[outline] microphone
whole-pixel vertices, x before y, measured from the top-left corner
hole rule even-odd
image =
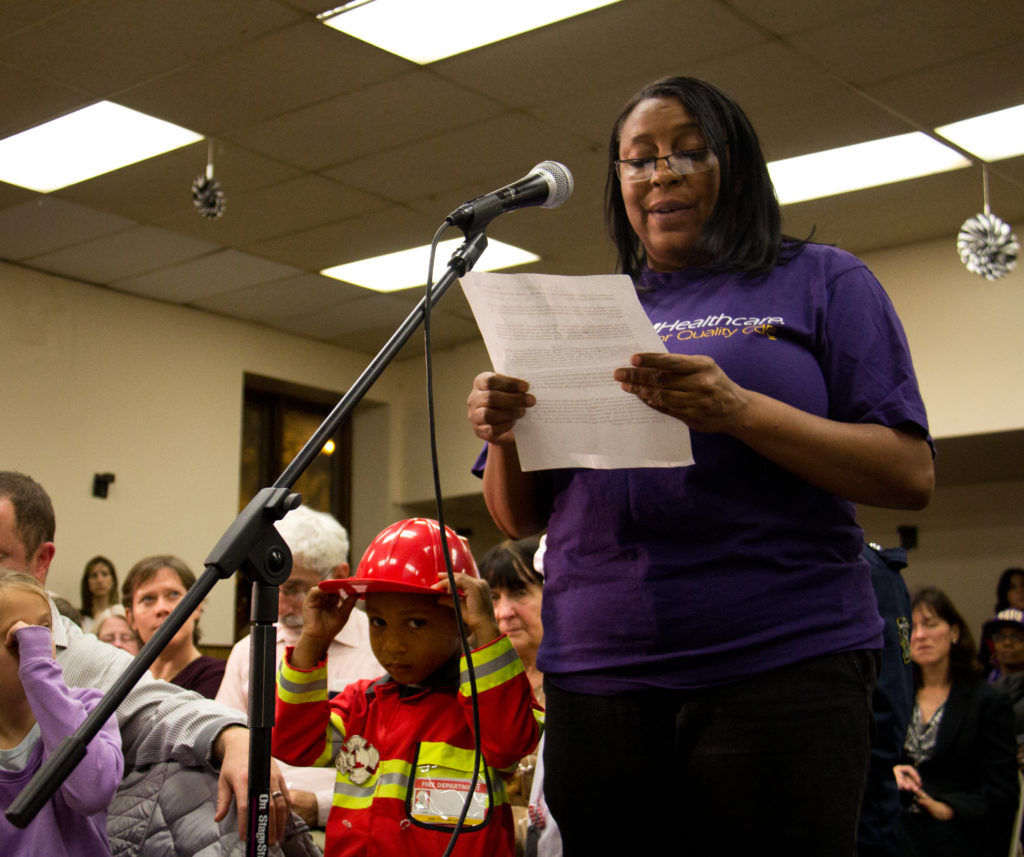
[[[543,161],[535,166],[526,176],[502,188],[475,198],[462,205],[447,216],[445,222],[454,226],[481,229],[500,214],[521,208],[539,205],[545,208],[554,208],[563,204],[573,192],[574,184],[572,174],[563,164],[553,161]]]

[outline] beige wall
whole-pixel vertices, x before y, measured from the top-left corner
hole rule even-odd
[[[938,490],[930,507],[922,512],[902,512],[861,507],[859,519],[867,538],[891,547],[899,543],[895,528],[908,524],[918,528],[918,548],[909,552],[909,565],[903,576],[910,589],[926,585],[937,585],[951,595],[977,637],[982,622],[992,615],[997,580],[1004,569],[1011,566],[1024,567],[1024,481],[1009,481],[974,485],[953,486]]]
[[[943,438],[1024,429],[1024,351],[1019,330],[1024,316],[1024,269],[1019,268],[1000,281],[990,282],[967,271],[960,263],[952,238],[871,254],[864,258],[891,295],[906,328],[941,463]],[[889,546],[899,543],[895,528],[903,523],[919,528],[919,547],[911,553],[905,577],[911,589],[928,584],[940,586],[952,596],[976,634],[994,606],[996,582],[1004,567],[1024,565],[1024,481],[1007,476],[1007,481],[939,487],[929,509],[912,513],[861,507],[858,515],[868,537]],[[1020,474],[1019,459],[1006,469]],[[1015,234],[1024,235],[1024,226],[1017,224]]]
[[[466,416],[466,401],[474,378],[478,373],[490,369],[490,361],[483,344],[479,342],[461,346],[437,354],[433,357],[436,429],[439,465],[443,474],[442,488],[445,496],[460,496],[480,493],[479,480],[471,474],[470,468],[482,445],[469,428]],[[419,503],[432,500],[434,496],[426,421],[425,374],[422,360],[411,360],[403,363],[397,374],[401,379],[400,386],[405,402],[400,429],[395,439],[403,463],[397,476],[397,496],[403,504]]]
[[[0,347],[4,356],[2,467],[26,471],[40,481],[53,497],[57,515],[57,552],[48,585],[76,603],[83,563],[96,552],[111,556],[122,575],[141,556],[165,552],[179,554],[199,573],[203,561],[237,512],[243,375],[250,372],[328,389],[344,390],[362,369],[366,358],[341,349],[192,310],[136,298],[7,265],[0,265]],[[354,490],[356,507],[362,509],[352,536],[357,549],[389,521],[391,496],[387,438],[388,406],[361,414],[371,431],[361,431],[355,424],[357,460],[364,462]],[[220,584],[209,599],[203,626],[206,643],[226,643],[232,639],[233,584]],[[97,471],[117,474],[107,500],[91,497],[92,474]],[[394,383],[385,376],[374,392],[375,399],[389,403]]]
[[[1000,281],[990,282],[965,270],[956,252],[954,236],[942,240],[863,256],[889,293],[905,326],[934,435],[939,438],[1024,428],[1024,348],[1021,344],[1021,325],[1024,320],[1024,270],[1022,266]],[[1018,236],[1024,235],[1024,223],[1014,227]]]

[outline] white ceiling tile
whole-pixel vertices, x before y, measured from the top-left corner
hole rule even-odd
[[[304,274],[282,280],[254,285],[238,290],[192,301],[193,306],[229,316],[272,325],[283,319],[301,315],[322,313],[326,311],[337,313],[342,305],[365,298],[368,292],[364,289],[316,274]]]
[[[59,15],[44,17],[3,43],[4,60],[54,81],[103,97],[250,40],[263,33],[300,20],[300,14],[275,0],[176,0],[172,3],[131,0],[99,0],[78,3]]]
[[[180,264],[166,267],[154,272],[113,282],[111,286],[117,290],[176,303],[187,303],[211,295],[233,291],[253,284],[281,279],[299,273],[296,269],[234,250],[223,250]]]
[[[46,271],[97,284],[105,284],[151,271],[219,250],[218,245],[188,237],[167,230],[146,226],[138,226],[67,248],[24,260],[27,265]]]
[[[976,7],[967,7],[959,0],[901,0],[791,36],[792,45],[821,62],[825,68],[859,86],[868,86],[927,69],[931,66],[1008,45],[1020,46],[1024,31],[1024,14],[1020,0],[989,0]]]
[[[409,69],[409,63],[309,19],[229,49],[222,49],[208,59],[126,91],[118,100],[127,106],[153,113],[206,134],[219,134],[234,128],[248,126],[403,73]]]
[[[432,218],[405,206],[392,206],[373,213],[373,217],[359,216],[303,231],[295,234],[254,243],[250,248],[251,252],[290,264],[300,265],[305,261],[309,270],[318,271],[331,266],[428,243],[447,212]]]
[[[384,199],[321,176],[307,174],[300,177],[249,191],[225,193],[227,202],[223,216],[215,221],[203,220],[191,209],[161,222],[163,226],[199,237],[209,236],[223,244],[236,246],[293,234],[322,225],[366,214],[388,207],[390,203]]]
[[[136,226],[134,221],[48,196],[41,196],[0,211],[0,258],[16,261],[21,261],[56,249],[75,245]]]
[[[275,119],[224,134],[229,138],[260,152],[315,170],[350,161],[373,152],[383,151],[454,128],[465,127],[499,113],[503,108],[495,101],[443,80],[427,69],[417,69],[398,77],[311,106],[285,113]]]
[[[469,128],[410,143],[326,170],[325,174],[347,184],[403,202],[439,194],[454,182],[464,185],[471,182],[479,182],[479,194],[507,184],[523,176],[540,161],[553,159],[570,165],[587,149],[587,145],[569,133],[554,129],[528,116],[506,114],[480,122]],[[448,214],[448,210],[436,212],[438,224]]]

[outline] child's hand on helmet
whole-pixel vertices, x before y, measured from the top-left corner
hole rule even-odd
[[[358,595],[351,595],[344,598],[337,593],[324,591],[315,586],[309,592],[303,605],[303,622],[302,633],[293,651],[290,663],[294,668],[306,670],[313,668],[326,659],[328,650],[332,641],[345,625],[358,599]]]
[[[501,636],[495,616],[489,587],[486,581],[463,573],[454,574],[464,623],[468,634],[473,635],[476,646],[486,645]],[[432,588],[444,593],[450,593],[448,578],[446,574]],[[439,599],[440,604],[454,606],[450,594]]]

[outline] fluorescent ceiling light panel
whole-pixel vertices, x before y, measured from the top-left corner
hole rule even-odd
[[[355,0],[321,13],[317,17],[327,25],[373,45],[422,65],[495,42],[612,4],[620,0]]]
[[[429,244],[376,257],[336,266],[319,271],[323,275],[380,292],[391,292],[424,285],[429,258]],[[491,271],[538,261],[539,256],[511,245],[489,238],[486,250],[475,267],[479,271]],[[448,261],[453,252],[463,243],[463,238],[439,242],[434,267],[434,283],[440,278],[447,268]]]
[[[935,129],[937,133],[980,158],[987,161],[992,161],[1024,154],[1024,104],[949,124]]]
[[[969,166],[971,162],[951,148],[920,132],[905,134],[768,163],[768,168],[780,202],[784,205],[910,179]]]
[[[4,139],[0,141],[0,180],[41,192],[50,192],[158,155],[202,139],[202,135],[173,124],[110,102],[103,101]]]

